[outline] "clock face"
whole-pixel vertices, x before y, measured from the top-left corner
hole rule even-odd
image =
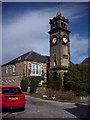
[[[64,36],[63,38],[63,42],[66,44],[68,41],[67,37]]]
[[[57,38],[55,36],[52,41],[52,43],[56,44],[55,43],[57,42]]]

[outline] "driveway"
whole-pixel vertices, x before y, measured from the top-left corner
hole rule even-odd
[[[79,104],[71,103],[59,102],[47,100],[43,100],[39,98],[35,98],[27,95],[26,98],[26,107],[24,111],[19,111],[7,112],[2,114],[3,118],[80,118],[78,119],[83,118],[88,118],[88,111],[90,110],[90,106],[87,105],[89,104]]]

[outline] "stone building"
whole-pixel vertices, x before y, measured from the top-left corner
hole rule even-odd
[[[26,79],[31,76],[40,76],[44,78],[44,82],[46,82],[47,76],[47,70],[49,66],[49,61],[50,57],[48,56],[44,56],[37,53],[33,51],[29,52],[28,52],[22,55],[7,63],[2,65],[2,84],[12,84],[20,86],[20,84],[21,80]]]
[[[61,87],[64,87],[64,76],[68,71],[68,69],[70,65],[70,32],[68,28],[69,22],[69,20],[61,14],[60,10],[58,10],[56,16],[50,19],[49,18],[50,29],[48,33],[49,33],[50,45],[50,68],[48,73],[51,80],[52,80],[52,84],[51,85],[53,89],[55,85],[57,80],[60,80],[61,84]]]
[[[59,11],[56,16],[49,20],[50,27],[50,31],[48,32],[50,37],[50,69],[53,70],[63,70],[64,72],[67,71],[70,64],[70,38],[69,36],[70,32],[68,28],[69,20],[63,16],[61,15],[60,11]]]

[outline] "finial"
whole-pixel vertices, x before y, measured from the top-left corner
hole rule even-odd
[[[57,7],[57,11],[56,16],[61,15],[60,8],[59,9],[60,3],[61,2],[58,2]]]

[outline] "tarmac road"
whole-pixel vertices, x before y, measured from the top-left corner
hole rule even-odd
[[[24,111],[19,111],[7,112],[2,114],[2,118],[76,118],[80,119],[82,118],[86,118],[90,117],[88,115],[89,109],[90,111],[90,106],[88,104],[82,103],[84,104],[67,103],[63,102],[59,102],[47,100],[43,100],[39,98],[35,98],[27,95],[26,98],[26,106]]]

